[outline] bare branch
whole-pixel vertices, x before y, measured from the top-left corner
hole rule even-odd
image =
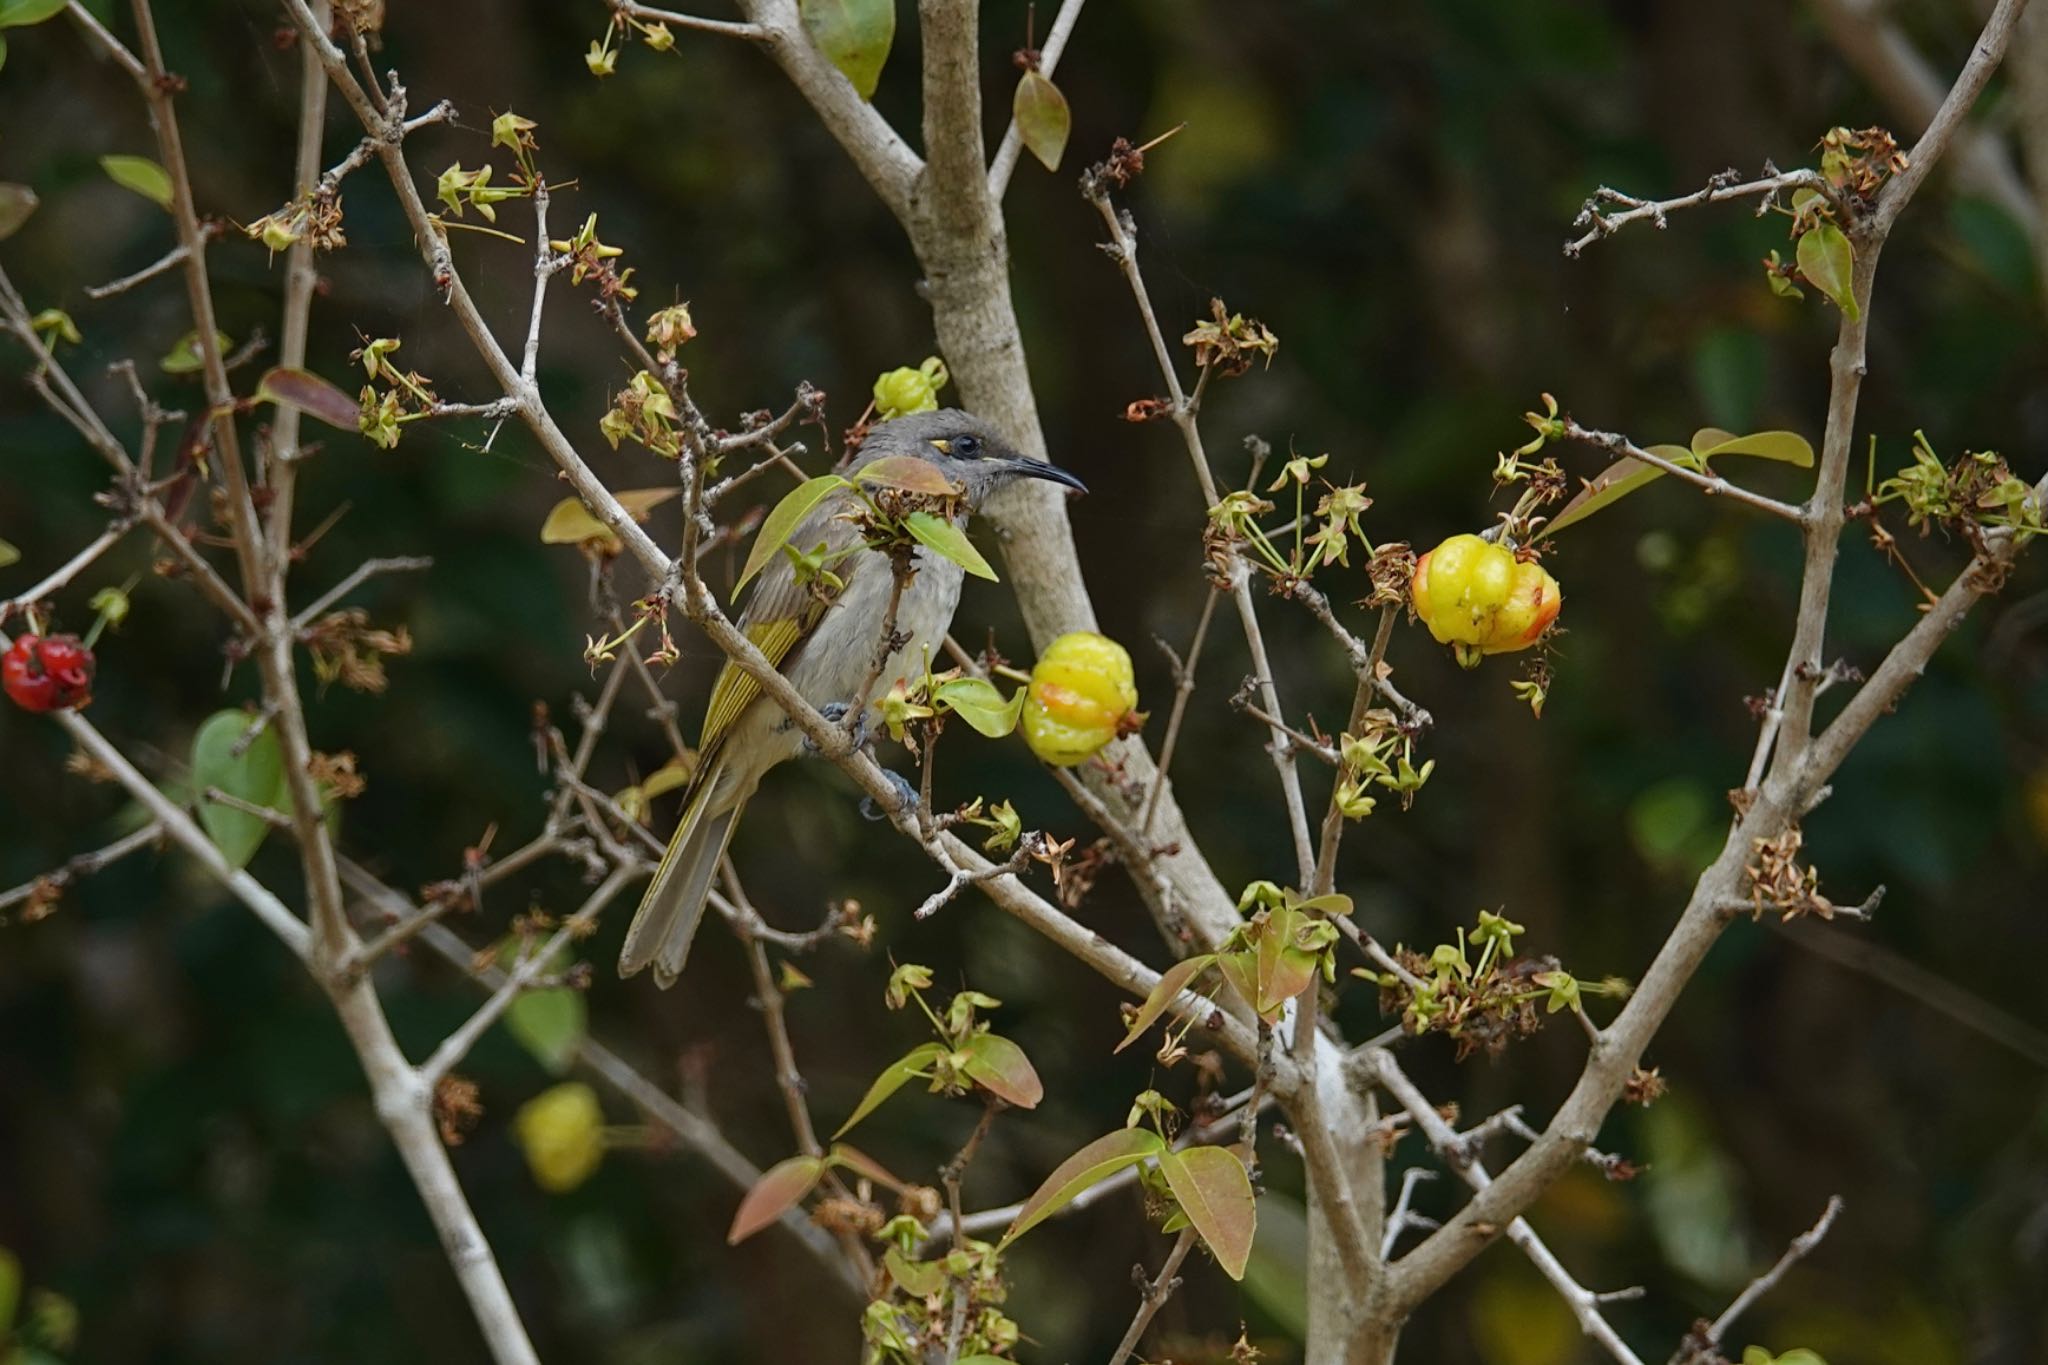
[[[91,875],[134,852],[160,843],[165,836],[162,824],[154,820],[101,848],[73,856],[60,866],[24,884],[0,893],[0,911],[39,895],[63,889],[80,879]]]
[[[1827,1235],[1843,1207],[1841,1196],[1833,1195],[1818,1220],[1810,1229],[1793,1240],[1786,1251],[1772,1267],[1755,1278],[1722,1313],[1702,1330],[1689,1334],[1671,1359],[1670,1365],[1689,1365],[1717,1358],[1719,1347],[1732,1324],[1760,1298],[1776,1286],[1793,1265],[1811,1253]]]
[[[1197,1234],[1191,1226],[1182,1230],[1156,1276],[1147,1282],[1140,1267],[1134,1271],[1141,1290],[1141,1303],[1130,1326],[1109,1360],[1109,1365],[1121,1365],[1131,1357],[1150,1322],[1179,1286],[1178,1270],[1194,1243]]]
[[[1580,1285],[1519,1214],[1509,1222],[1505,1235],[1521,1249],[1570,1306],[1584,1333],[1599,1344],[1621,1365],[1643,1365],[1640,1357],[1620,1338],[1598,1309],[1602,1303],[1641,1295],[1640,1289],[1598,1294]],[[1485,1191],[1493,1181],[1482,1163],[1474,1156],[1465,1138],[1457,1134],[1401,1069],[1390,1052],[1380,1049],[1368,1052],[1367,1061],[1377,1079],[1403,1107],[1440,1155],[1476,1191]]]
[[[1667,226],[1667,214],[1717,201],[1761,196],[1760,217],[1778,197],[1793,189],[1812,189],[1839,205],[1839,193],[1823,176],[1808,168],[1781,173],[1768,166],[1765,176],[1745,182],[1733,168],[1715,174],[1701,191],[1671,199],[1651,202],[1602,185],[1585,203],[1572,226],[1588,229],[1583,236],[1567,242],[1562,250],[1569,257],[1577,257],[1587,246],[1613,235],[1632,222],[1651,221],[1660,231]],[[1619,212],[1602,212],[1610,206],[1620,206]]]
[[[432,567],[434,561],[429,557],[408,556],[370,559],[361,564],[340,582],[294,616],[289,627],[294,634],[301,632],[365,581],[383,573],[424,571]]]

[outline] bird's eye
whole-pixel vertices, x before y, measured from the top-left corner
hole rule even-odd
[[[979,458],[982,453],[981,443],[978,437],[970,434],[954,438],[950,443],[950,453],[958,458],[971,459]]]

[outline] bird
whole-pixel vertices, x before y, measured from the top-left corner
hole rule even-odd
[[[736,624],[806,700],[829,716],[843,718],[856,708],[863,723],[873,704],[939,648],[958,605],[965,571],[961,565],[919,544],[898,606],[895,632],[887,642],[882,637],[896,577],[889,553],[864,546],[854,513],[863,505],[855,492],[843,487],[825,496],[789,533],[786,543],[806,555],[823,543],[828,566],[844,585],[824,596],[800,580],[791,556],[776,553],[754,581]],[[683,795],[683,813],[628,929],[617,968],[627,978],[649,967],[664,990],[682,973],[718,868],[744,808],[768,770],[806,751],[806,737],[751,676],[728,658],[713,686],[701,731],[697,762]],[[940,409],[889,419],[871,426],[847,473],[852,479],[881,459],[908,456],[929,463],[957,489],[955,525],[960,527],[997,492],[1022,480],[1046,480],[1085,494],[1085,484],[1066,469],[1021,454],[985,420],[958,409]],[[854,696],[873,677],[867,696]]]

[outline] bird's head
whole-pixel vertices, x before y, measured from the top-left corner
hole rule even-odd
[[[1021,455],[984,420],[956,409],[941,409],[901,417],[873,425],[860,449],[856,467],[863,467],[880,458],[907,455],[929,462],[964,489],[968,507],[978,511],[992,493],[1020,479],[1042,479],[1083,492],[1088,490],[1075,475],[1050,463]]]

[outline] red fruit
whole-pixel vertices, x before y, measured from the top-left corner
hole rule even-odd
[[[0,660],[0,683],[9,698],[25,710],[38,713],[61,709],[81,709],[90,702],[95,660],[91,651],[74,636],[39,637],[32,634],[18,637]]]

